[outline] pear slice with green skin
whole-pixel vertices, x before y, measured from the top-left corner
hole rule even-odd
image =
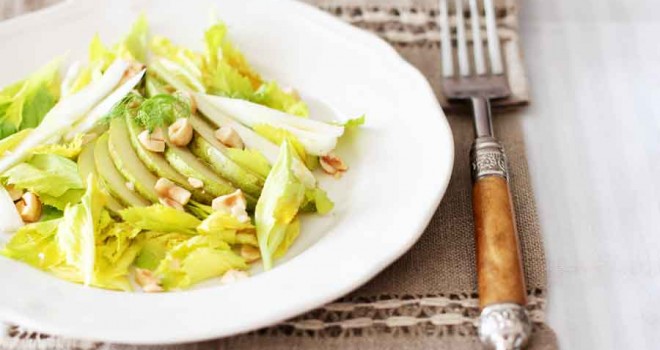
[[[189,117],[189,121],[196,133],[196,134],[190,146],[191,151],[198,157],[202,159],[224,178],[228,180],[245,192],[256,197],[260,195],[265,180],[250,171],[243,168],[228,157],[226,153],[226,146],[217,140],[214,135],[214,130],[204,121],[199,116],[193,115]]]
[[[205,191],[215,197],[225,195],[236,191],[232,184],[218,175],[201,160],[194,155],[188,148],[175,146],[168,141],[167,148],[165,152],[165,157],[172,166],[183,175],[201,180],[203,182]],[[245,194],[248,204],[252,204],[252,208],[256,203],[256,199],[249,194]]]
[[[135,190],[146,199],[154,203],[158,203],[158,195],[155,189],[155,186],[158,179],[146,166],[140,159],[131,145],[129,132],[124,118],[114,118],[111,122],[108,134],[108,146],[112,160],[119,171],[127,181],[133,183]]]
[[[159,177],[166,178],[172,181],[181,187],[191,192],[193,199],[203,203],[210,203],[214,197],[200,189],[196,189],[192,187],[188,181],[188,178],[184,176],[171,166],[162,154],[147,150],[139,141],[138,136],[144,129],[140,127],[134,119],[127,115],[126,122],[130,136],[130,140],[134,150],[136,151],[138,157],[148,169]]]
[[[93,174],[97,175],[95,163],[94,152],[96,140],[94,140],[84,146],[78,158],[77,164],[78,164],[79,173],[85,186],[87,186],[88,175]],[[108,196],[106,206],[110,211],[116,213],[125,208],[124,206],[112,196]],[[99,179],[102,187],[106,189],[108,187],[103,179]]]
[[[107,187],[110,193],[126,206],[149,206],[151,203],[138,194],[133,191],[126,186],[126,180],[116,168],[109,151],[108,142],[108,133],[104,134],[96,141],[94,149],[94,159],[97,171]]]

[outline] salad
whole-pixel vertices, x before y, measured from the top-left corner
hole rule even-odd
[[[122,39],[108,47],[96,35],[90,43],[87,62],[77,62],[65,67],[63,58],[57,58],[31,75],[0,90],[0,234],[7,236],[0,253],[66,280],[105,289],[131,291],[136,286],[147,293],[183,289],[214,277],[227,284],[247,277],[252,264],[259,263],[270,270],[301,233],[301,215],[325,215],[333,209],[333,202],[318,184],[316,175],[326,173],[339,178],[349,168],[334,151],[341,137],[364,122],[364,117],[331,124],[315,120],[297,92],[261,77],[228,38],[225,24],[216,22],[203,33],[204,51],[198,52],[179,45],[164,37],[149,35],[146,17],[141,16]]]

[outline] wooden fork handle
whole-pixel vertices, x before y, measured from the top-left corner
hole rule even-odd
[[[477,250],[477,260],[480,303],[481,308],[492,304],[507,302],[525,305],[526,301],[525,288],[520,259],[516,230],[508,184],[506,178],[491,175],[477,179],[473,186],[473,204]]]
[[[529,320],[524,308],[526,301],[525,285],[515,221],[515,217],[509,187],[506,157],[500,144],[494,137],[480,137],[475,140],[471,153],[473,181],[473,208],[475,223],[479,299],[482,310],[480,325],[480,334],[483,340],[498,349],[518,349],[525,344],[530,332]]]

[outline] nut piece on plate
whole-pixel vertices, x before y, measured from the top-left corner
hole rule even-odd
[[[29,223],[35,222],[39,220],[41,216],[42,210],[42,205],[38,197],[34,193],[30,192],[26,192],[16,204],[17,211],[24,222]]]
[[[241,190],[237,189],[236,191],[230,194],[222,196],[215,198],[212,202],[212,209],[215,211],[220,211],[236,217],[239,221],[244,222],[248,222],[250,218],[246,211],[247,203],[245,198]]]
[[[125,186],[131,191],[135,191],[135,184],[133,182],[129,181],[125,183]]]
[[[191,193],[187,190],[183,188],[178,186],[173,186],[169,191],[169,197],[173,200],[182,205],[186,205],[189,201],[191,197]]]
[[[203,188],[204,184],[202,180],[192,177],[187,178],[188,182],[193,188],[198,189]]]
[[[8,184],[10,185],[7,185],[5,189],[6,189],[12,200],[12,201],[16,202],[16,201],[20,200],[24,193],[22,189],[17,189],[14,185]]]
[[[260,259],[261,257],[259,249],[253,246],[245,244],[243,244],[242,246],[241,244],[240,255],[247,261],[245,262],[251,263],[256,261]]]
[[[147,269],[135,268],[135,278],[137,283],[141,286],[144,291],[149,293],[156,292],[162,292],[163,288],[160,286],[160,282],[158,278],[153,275],[152,271]]]
[[[241,138],[237,132],[233,128],[229,126],[223,126],[216,130],[214,135],[218,140],[226,146],[232,148],[237,148],[242,149],[244,148],[244,144]]]
[[[138,135],[138,139],[141,144],[148,150],[154,152],[161,153],[165,151],[165,143],[164,138],[162,133],[162,129],[159,128],[150,133],[148,130],[145,130]]]
[[[182,205],[175,201],[169,198],[158,198],[159,201],[162,205],[176,209],[180,211],[185,211],[184,207]]]
[[[348,167],[343,161],[340,157],[332,153],[328,154],[328,155],[320,157],[319,162],[323,170],[327,173],[336,177],[340,177],[342,174],[348,170]]]
[[[193,129],[187,118],[180,118],[168,127],[168,132],[169,138],[171,143],[177,146],[183,147],[188,145],[192,139],[193,135]]]
[[[176,186],[172,181],[166,178],[159,178],[156,183],[154,187],[154,189],[159,196],[162,197],[169,197],[169,191],[172,187]]]
[[[159,178],[154,187],[154,189],[160,197],[159,199],[168,199],[173,201],[181,205],[186,205],[189,201],[191,197],[191,193],[187,190],[174,184],[171,180],[164,178]]]
[[[248,272],[231,269],[226,272],[222,277],[220,281],[221,284],[229,284],[234,283],[241,280],[247,279],[249,277]]]

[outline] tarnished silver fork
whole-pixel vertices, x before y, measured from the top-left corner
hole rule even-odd
[[[499,350],[510,349],[520,349],[526,345],[531,331],[530,321],[525,309],[526,294],[514,214],[508,182],[507,162],[503,147],[494,136],[492,125],[490,100],[509,97],[510,91],[505,75],[495,15],[493,0],[453,0],[453,7],[445,0],[439,0],[439,10],[441,34],[443,93],[450,101],[461,100],[470,101],[473,109],[475,139],[470,152],[473,184],[472,198],[474,215],[480,307],[479,335],[484,344]],[[452,8],[455,17],[456,33],[456,45],[452,41],[452,33],[449,19]],[[485,51],[480,24],[482,9],[485,16],[486,30]],[[468,48],[467,18],[471,32],[472,50]]]

